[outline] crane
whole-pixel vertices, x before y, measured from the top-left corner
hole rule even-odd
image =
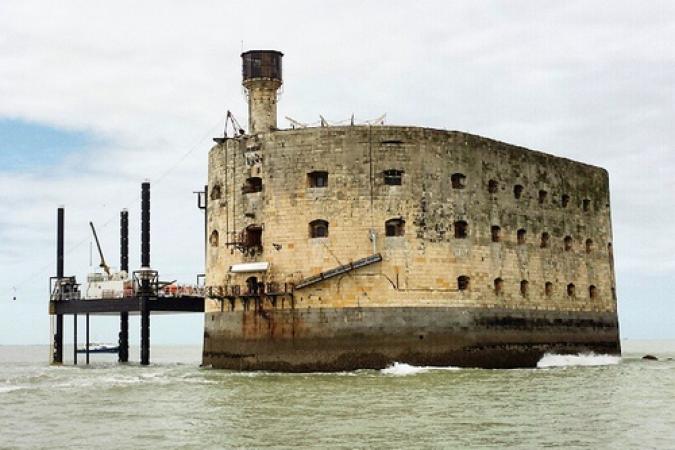
[[[101,259],[100,266],[105,272],[109,277],[111,276],[110,267],[106,264],[103,253],[101,247],[93,222],[89,222],[98,250]]]

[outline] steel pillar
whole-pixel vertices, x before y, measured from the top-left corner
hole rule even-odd
[[[63,207],[59,207],[57,211],[57,263],[56,274],[58,278],[62,278],[64,275],[64,222],[65,212]],[[53,338],[53,356],[52,363],[57,364],[63,364],[63,315],[57,313],[56,318],[56,329]]]

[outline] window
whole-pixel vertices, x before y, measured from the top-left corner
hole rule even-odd
[[[460,221],[462,220],[454,222],[454,234],[456,239],[463,239],[467,237],[468,233],[468,225],[466,221]]]
[[[493,225],[491,228],[491,238],[492,242],[500,242],[501,236],[501,229],[498,225]]]
[[[548,194],[548,192],[544,190],[539,190],[538,196],[538,200],[539,204],[544,204],[547,198]]]
[[[561,204],[562,208],[566,208],[568,205],[570,200],[570,196],[566,194],[563,194],[561,198]]]
[[[383,172],[384,178],[384,185],[402,185],[402,177],[403,171],[394,169],[390,169]]]
[[[575,296],[575,285],[572,283],[571,283],[567,285],[567,294],[570,298],[571,297]]]
[[[590,238],[585,241],[585,245],[586,253],[588,254],[592,253],[593,249],[593,242]]]
[[[262,226],[253,224],[255,225],[249,225],[244,231],[244,246],[251,248],[262,248]]]
[[[262,289],[258,289],[262,287],[262,283],[259,283],[257,277],[253,276],[246,278],[247,294],[250,295],[257,295],[261,293]]]
[[[520,283],[520,291],[521,295],[525,297],[526,296],[528,295],[528,291],[529,283],[527,280],[522,280]]]
[[[590,210],[590,199],[583,199],[582,204],[582,208],[584,212],[586,212]]]
[[[502,278],[496,278],[494,281],[494,291],[496,295],[498,295],[502,294],[503,290],[503,282]]]
[[[385,234],[387,237],[404,236],[405,232],[405,220],[398,218],[394,219],[391,219],[385,222]]]
[[[213,230],[210,236],[209,241],[210,245],[213,247],[218,247],[219,243],[219,235],[218,231],[214,230]]]
[[[262,180],[260,177],[251,177],[246,179],[244,184],[242,188],[242,193],[245,194],[261,192],[263,187]]]
[[[314,171],[309,173],[308,174],[308,186],[312,188],[322,188],[327,187],[328,183],[328,172],[324,171]]]
[[[545,232],[543,232],[541,236],[541,240],[540,247],[543,248],[548,248],[549,246],[549,242],[550,238],[549,233]]]
[[[515,185],[513,191],[515,199],[520,199],[522,195],[524,188],[522,185]]]
[[[564,239],[564,250],[567,251],[571,251],[573,246],[573,240],[571,236],[566,236]]]
[[[470,282],[470,278],[467,276],[462,275],[457,278],[457,284],[458,288],[460,291],[464,291],[469,289]]]
[[[547,297],[551,297],[553,293],[553,283],[551,282],[546,282],[545,285],[545,296]]]
[[[497,193],[498,189],[498,182],[495,180],[492,179],[488,181],[488,192],[492,194],[493,194]]]
[[[589,297],[592,299],[596,299],[597,297],[597,290],[596,286],[592,285],[590,285],[589,288]]]
[[[329,225],[327,221],[319,219],[310,222],[309,226],[309,230],[310,238],[321,238],[328,237],[328,229]]]
[[[611,261],[612,258],[613,260],[613,250],[612,243],[608,243],[607,246],[608,251],[608,255]]]
[[[217,185],[214,185],[211,191],[211,195],[210,196],[211,200],[221,199],[221,189],[220,185],[216,184]]]
[[[465,188],[465,182],[466,178],[464,174],[460,173],[455,173],[451,175],[451,180],[452,188],[455,189],[461,189]]]
[[[517,243],[518,245],[522,245],[526,244],[526,230],[524,229],[521,229],[517,230]]]

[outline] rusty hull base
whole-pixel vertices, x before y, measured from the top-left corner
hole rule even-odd
[[[360,369],[382,369],[396,362],[425,366],[447,366],[493,368],[534,367],[545,353],[572,354],[590,352],[620,355],[619,333],[616,313],[467,308],[411,307],[382,307],[378,308],[263,309],[246,311],[208,312],[205,316],[203,365],[221,369],[281,371],[288,372],[344,371]]]

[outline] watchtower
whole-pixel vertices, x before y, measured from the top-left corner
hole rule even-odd
[[[243,79],[242,83],[246,90],[248,98],[249,114],[249,134],[269,131],[276,128],[277,122],[277,92],[282,84],[282,53],[274,50],[251,50],[241,54],[243,66]]]

